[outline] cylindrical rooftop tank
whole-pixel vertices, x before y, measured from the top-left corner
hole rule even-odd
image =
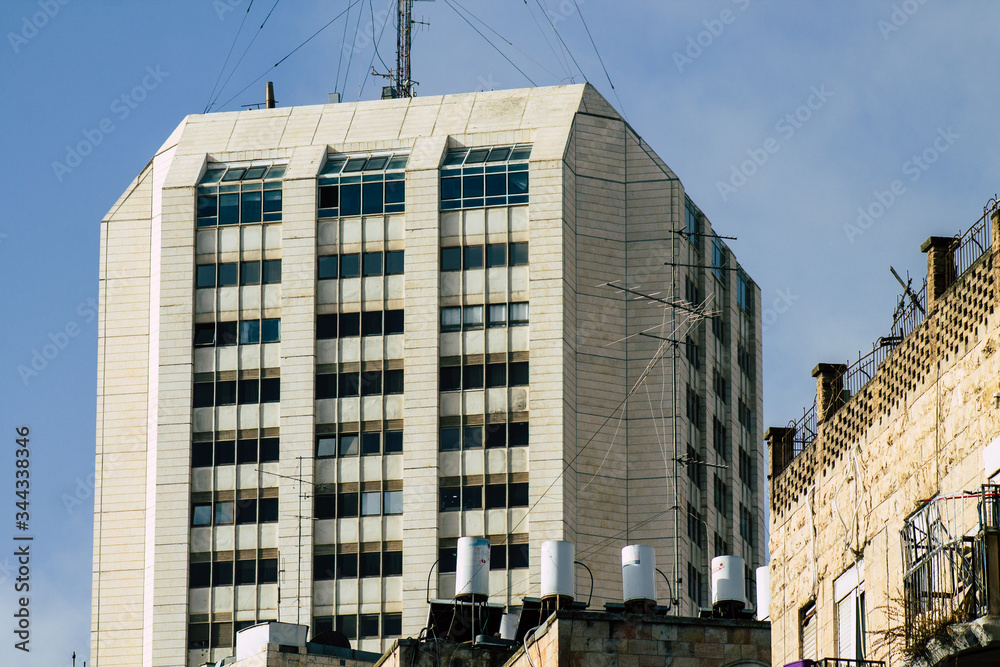
[[[630,545],[622,548],[622,565],[623,597],[625,603],[634,600],[656,600],[655,573],[655,560],[654,549],[648,545]]]
[[[734,556],[717,556],[711,560],[711,582],[712,604],[731,602],[739,602],[741,609],[745,604],[745,577],[744,573],[745,565],[744,559]]]
[[[568,541],[552,541],[543,541],[541,548],[541,597],[544,599],[555,596],[566,597],[572,600],[575,594],[575,548],[573,543]]]
[[[756,569],[756,616],[757,620],[766,620],[769,616],[770,592],[770,572],[768,566],[761,566]]]
[[[458,540],[455,594],[455,598],[465,598],[484,599],[489,597],[490,543],[486,538],[470,537],[462,537]]]

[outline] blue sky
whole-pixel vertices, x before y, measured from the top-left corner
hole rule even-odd
[[[413,68],[420,96],[590,80],[678,175],[719,232],[740,237],[730,245],[761,288],[765,325],[765,427],[785,423],[813,399],[811,368],[819,361],[846,361],[888,332],[899,289],[888,266],[920,283],[926,269],[918,246],[930,235],[954,235],[971,226],[998,188],[997,73],[1000,55],[995,34],[1000,5],[980,0],[845,0],[834,3],[745,0],[505,0],[440,0],[416,3],[416,17],[429,22],[414,35]],[[96,373],[96,300],[100,219],[185,115],[202,112],[215,96],[214,110],[233,110],[263,100],[265,80],[273,80],[280,106],[323,103],[337,89],[346,101],[377,98],[383,81],[366,75],[372,65],[383,67],[372,45],[394,3],[386,0],[170,0],[1,0],[0,5],[0,82],[3,94],[0,265],[5,322],[0,347],[0,442],[8,453],[0,458],[1,542],[13,545],[15,426],[31,427],[31,654],[14,651],[12,633],[0,632],[0,664],[68,666],[72,650],[88,662]],[[0,566],[0,628],[13,627],[13,547],[1,547]],[[378,48],[382,61],[394,61],[394,29],[388,25]],[[273,65],[354,2],[349,12],[268,73]],[[490,27],[469,18],[521,72],[459,17],[464,7]],[[213,88],[245,16],[243,27],[214,97]],[[614,89],[580,20],[583,15]]]

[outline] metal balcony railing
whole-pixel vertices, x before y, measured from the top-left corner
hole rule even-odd
[[[885,667],[884,661],[866,660],[858,660],[838,658],[823,658],[815,663],[817,667]]]
[[[974,620],[988,613],[987,560],[997,555],[989,553],[996,541],[986,539],[1000,530],[1000,485],[986,484],[976,493],[968,493],[932,499],[907,519],[901,532],[904,564],[904,630],[907,648],[920,648],[946,625]]]

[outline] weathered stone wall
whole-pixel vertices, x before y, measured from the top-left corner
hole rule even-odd
[[[561,611],[551,616],[536,632],[534,641],[530,640],[506,663],[506,667],[568,666],[585,665],[592,667],[679,665],[686,667],[715,667],[737,663],[744,665],[767,665],[771,657],[769,624],[754,621],[684,618],[661,616],[615,615],[590,612],[571,612]]]
[[[976,488],[985,481],[981,451],[1000,431],[1000,411],[994,408],[992,394],[1000,389],[1000,323],[994,313],[996,244],[937,299],[931,294],[928,318],[896,347],[867,385],[821,425],[817,439],[771,480],[771,604],[773,665],[783,665],[800,657],[799,610],[815,599],[818,627],[818,658],[837,655],[832,582],[859,559],[863,559],[867,618],[867,657],[902,665],[902,560],[900,528],[922,500]]]

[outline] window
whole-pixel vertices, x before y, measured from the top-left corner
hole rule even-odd
[[[376,516],[381,515],[382,510],[381,503],[381,492],[376,491],[372,492],[362,492],[360,506],[361,512],[361,516]]]
[[[318,214],[320,218],[366,214],[375,214],[401,212],[405,210],[405,168],[408,158],[407,154],[357,156],[327,155],[327,161],[319,175]]]
[[[864,561],[860,560],[834,581],[834,594],[836,621],[837,656],[842,659],[863,661],[866,657],[866,616],[864,586]]]
[[[507,245],[503,243],[493,243],[486,246],[486,267],[490,268],[507,266]]]
[[[280,221],[282,208],[282,179],[286,165],[231,166],[216,164],[209,166],[197,189],[197,223],[199,227],[220,225],[245,224]]]
[[[528,246],[527,242],[507,243],[496,243],[488,244],[484,247],[480,245],[441,247],[441,271],[445,272],[465,269],[494,268],[507,266],[528,265]]]
[[[484,327],[484,305],[468,305],[464,306],[445,307],[441,308],[441,332],[478,329]],[[507,304],[510,315],[509,326],[527,324],[528,311],[527,302]],[[502,317],[503,310],[495,310],[495,305],[490,305],[491,318],[497,318]],[[490,326],[502,326],[504,322],[491,320]]]
[[[461,246],[455,246],[453,247],[443,247],[440,252],[441,258],[441,272],[458,271],[462,269],[462,250]]]
[[[531,145],[523,145],[474,148],[457,148],[449,151],[442,166],[440,184],[441,206],[442,210],[488,206],[498,206],[528,203],[528,159],[530,155]]]
[[[386,515],[399,515],[403,513],[403,494],[402,490],[396,490],[392,491],[383,491],[383,513]]]
[[[509,245],[509,257],[508,261],[511,266],[527,265],[529,263],[528,252],[528,242],[516,242]]]
[[[799,611],[800,637],[800,657],[804,659],[815,660],[818,655],[817,648],[817,628],[818,622],[816,618],[816,608],[815,601],[811,601]]]
[[[716,474],[714,477],[714,502],[716,507],[724,516],[728,516],[731,509],[730,500],[729,489],[725,481],[725,479]]]
[[[340,265],[339,269],[341,278],[351,278],[360,276],[361,267],[361,263],[360,255],[356,253],[350,254],[343,254],[339,256],[340,260]]]
[[[688,563],[688,579],[687,583],[688,589],[688,595],[696,605],[700,606],[704,604],[702,591],[703,587],[703,574],[693,564]]]
[[[742,311],[747,314],[752,316],[753,312],[753,287],[748,276],[741,269],[737,271],[737,304]]]
[[[270,318],[261,320],[244,320],[236,322],[200,323],[195,323],[194,346],[223,346],[239,344],[243,345],[274,342],[280,342],[280,318]]]
[[[685,354],[688,361],[694,369],[700,369],[700,347],[691,337],[686,337],[685,342]]]
[[[336,255],[318,256],[318,266],[317,277],[319,280],[328,279],[334,279],[338,278],[339,272],[339,257]]]
[[[697,251],[699,245],[697,237],[700,231],[700,219],[701,215],[697,208],[690,199],[685,198],[685,233],[686,237],[692,244]]]
[[[260,284],[261,278],[261,265],[260,261],[243,261],[240,267],[240,285],[255,285]]]
[[[713,416],[713,448],[724,460],[728,460],[729,456],[729,451],[727,430],[722,422],[717,418]]]
[[[707,537],[707,531],[706,526],[700,512],[689,502],[687,505],[687,526],[688,536],[692,543],[702,548],[706,547]]]
[[[404,393],[404,371],[400,369],[391,369],[384,371],[346,372],[337,374],[333,373],[317,374],[316,379],[315,395],[317,400],[363,396],[395,395]]]
[[[401,613],[384,613],[382,616],[382,637],[393,637],[402,635],[402,617]]]
[[[739,447],[738,462],[739,476],[742,482],[747,486],[752,488],[754,479],[754,467],[752,457],[741,447]]]
[[[752,513],[742,502],[740,505],[740,535],[748,545],[752,548],[756,545],[756,522]]]
[[[492,304],[487,307],[487,327],[507,326],[507,304]]]
[[[750,406],[744,401],[743,397],[738,398],[738,419],[740,423],[746,431],[752,434],[754,429],[754,412]]]
[[[367,277],[370,276],[381,276],[383,272],[383,252],[367,252],[363,254],[362,261],[363,275]]]
[[[483,254],[483,246],[465,246],[463,254],[463,269],[467,270],[483,268],[484,263]]]
[[[528,426],[527,422],[498,423],[494,422],[481,426],[454,427],[450,426],[441,428],[439,445],[440,451],[457,451],[461,449],[473,449],[481,447],[494,448],[509,446],[528,446]]]
[[[365,639],[371,637],[375,637],[379,635],[379,614],[363,614],[359,616],[358,631],[358,639]]]
[[[727,382],[725,377],[718,369],[714,369],[713,374],[713,388],[714,392],[723,402],[727,402],[728,396]]]
[[[693,426],[699,429],[701,428],[702,400],[699,394],[692,389],[690,385],[687,385],[687,390],[686,394],[687,398],[686,404],[687,410],[687,417]]]
[[[739,367],[747,377],[752,377],[753,375],[754,358],[748,347],[741,343],[737,345],[737,362]]]
[[[727,264],[727,252],[723,243],[720,239],[712,237],[712,259],[711,263],[712,271],[716,278],[725,284],[725,280],[724,275]]]

